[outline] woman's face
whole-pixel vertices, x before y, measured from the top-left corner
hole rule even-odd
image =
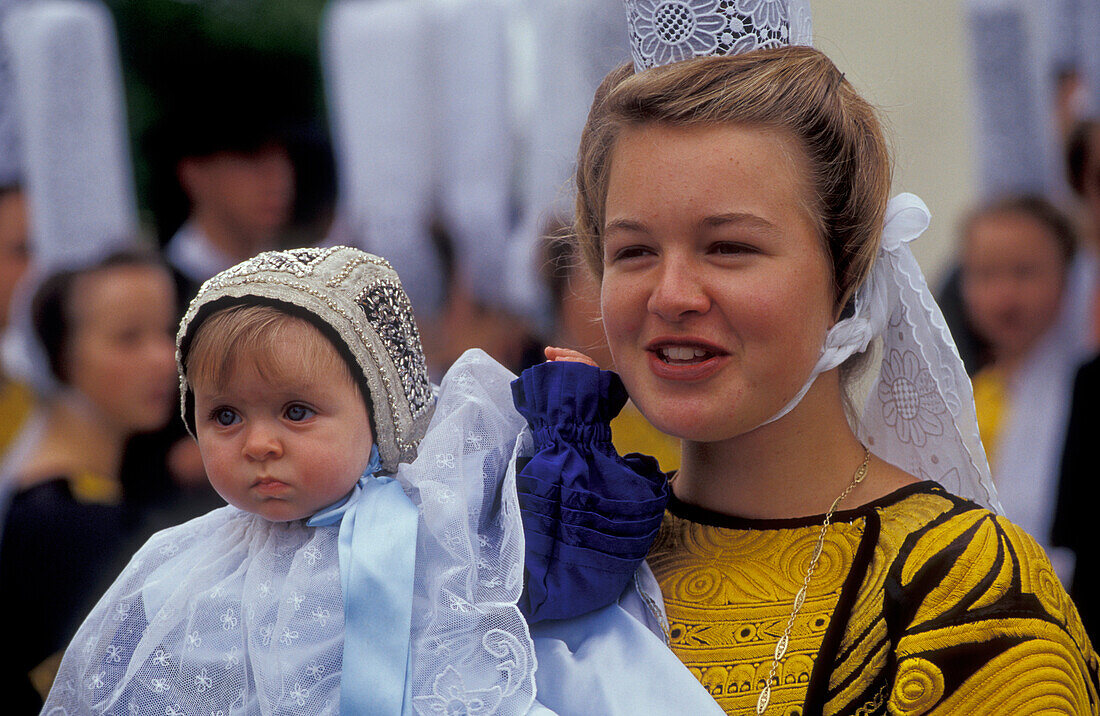
[[[119,431],[128,434],[160,428],[168,421],[177,399],[176,372],[174,357],[175,293],[171,277],[161,268],[143,266],[122,266],[99,270],[78,278],[73,287],[72,330],[66,363],[69,367],[69,383],[92,403],[103,418]]]
[[[1020,358],[1030,351],[1055,322],[1060,308],[1066,271],[1065,261],[1055,238],[1043,224],[1026,214],[1008,212],[983,217],[974,222],[965,240],[962,279],[963,298],[969,320],[977,333],[990,345],[997,360]]]
[[[809,376],[834,318],[831,264],[806,207],[810,205],[806,161],[797,142],[783,133],[757,127],[722,125],[680,127],[652,124],[626,130],[614,149],[605,211],[604,275],[601,291],[602,315],[612,355],[631,396],[649,420],[662,431],[687,440],[710,442],[738,436],[762,424],[793,398]]]

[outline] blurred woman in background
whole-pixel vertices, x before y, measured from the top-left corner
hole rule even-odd
[[[1059,463],[1064,440],[1073,376],[1081,356],[1076,347],[1076,324],[1067,313],[1067,286],[1077,243],[1071,224],[1050,202],[1034,195],[1001,199],[976,210],[964,225],[962,244],[961,289],[967,321],[987,349],[987,363],[973,378],[979,427],[1005,513],[1044,545],[1062,581],[1068,585],[1073,573],[1073,555],[1068,550],[1050,550],[1051,527],[1057,502]]]
[[[42,282],[31,303],[34,327],[59,388],[46,401],[38,439],[12,473],[13,491],[0,542],[0,608],[13,617],[11,642],[20,648],[9,650],[3,677],[4,692],[15,706],[14,713],[35,712],[51,684],[61,652],[90,606],[124,563],[140,521],[120,482],[119,473],[126,442],[132,435],[164,427],[175,406],[174,330],[176,313],[175,290],[170,273],[156,258],[139,251],[115,254],[93,267],[55,274]]]

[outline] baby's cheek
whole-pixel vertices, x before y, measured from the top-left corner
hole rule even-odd
[[[200,441],[200,452],[207,477],[212,487],[224,498],[228,501],[233,502],[232,462],[218,450],[211,450],[208,446],[205,450]]]

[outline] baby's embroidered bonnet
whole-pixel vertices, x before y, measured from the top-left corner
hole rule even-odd
[[[183,317],[177,338],[177,362],[180,376],[181,410],[189,430],[194,434],[194,398],[184,370],[189,349],[198,327],[212,314],[226,307],[245,304],[270,304],[310,321],[328,337],[351,366],[369,402],[374,436],[385,472],[394,473],[399,463],[412,461],[432,415],[433,399],[421,342],[410,304],[396,272],[385,259],[353,248],[340,246],[265,252],[216,275],[203,285]]]

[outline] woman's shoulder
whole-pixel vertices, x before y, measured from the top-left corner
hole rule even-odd
[[[890,555],[892,576],[902,588],[939,582],[953,584],[952,589],[941,589],[943,595],[966,592],[984,585],[984,591],[1002,596],[1025,594],[1044,595],[1043,605],[1054,613],[1064,613],[1068,599],[1054,599],[1054,591],[1064,594],[1050,561],[1035,539],[1007,518],[964,498],[956,496],[935,482],[924,482],[908,490],[906,496],[879,508],[879,547],[884,556]]]
[[[1011,521],[934,483],[920,483],[900,499],[876,509],[877,518],[869,528],[878,530],[876,549],[852,618],[853,624],[883,623],[898,663],[891,703],[905,702],[907,685],[930,684],[916,705],[971,712],[983,703],[1007,704],[1006,697],[1061,712],[1094,713],[1097,703],[1099,662],[1075,608],[1038,542]]]
[[[999,560],[1010,557],[1019,563],[1038,569],[1050,568],[1050,563],[1042,549],[1030,535],[1007,518],[968,499],[955,495],[934,481],[922,481],[899,491],[896,499],[885,501],[878,509],[881,534],[880,539],[896,546],[899,558],[904,560],[910,571],[945,555],[963,559],[967,563],[987,563],[991,566]]]
[[[975,640],[995,640],[995,635],[1062,640],[1068,636],[1074,646],[1091,662],[1094,675],[1097,661],[1076,609],[1057,576],[1051,562],[1035,539],[1007,518],[951,493],[934,483],[883,510],[880,543],[897,550],[886,574],[887,592],[892,595],[899,628],[918,629],[932,635],[940,627],[984,624],[983,631],[971,634]]]

